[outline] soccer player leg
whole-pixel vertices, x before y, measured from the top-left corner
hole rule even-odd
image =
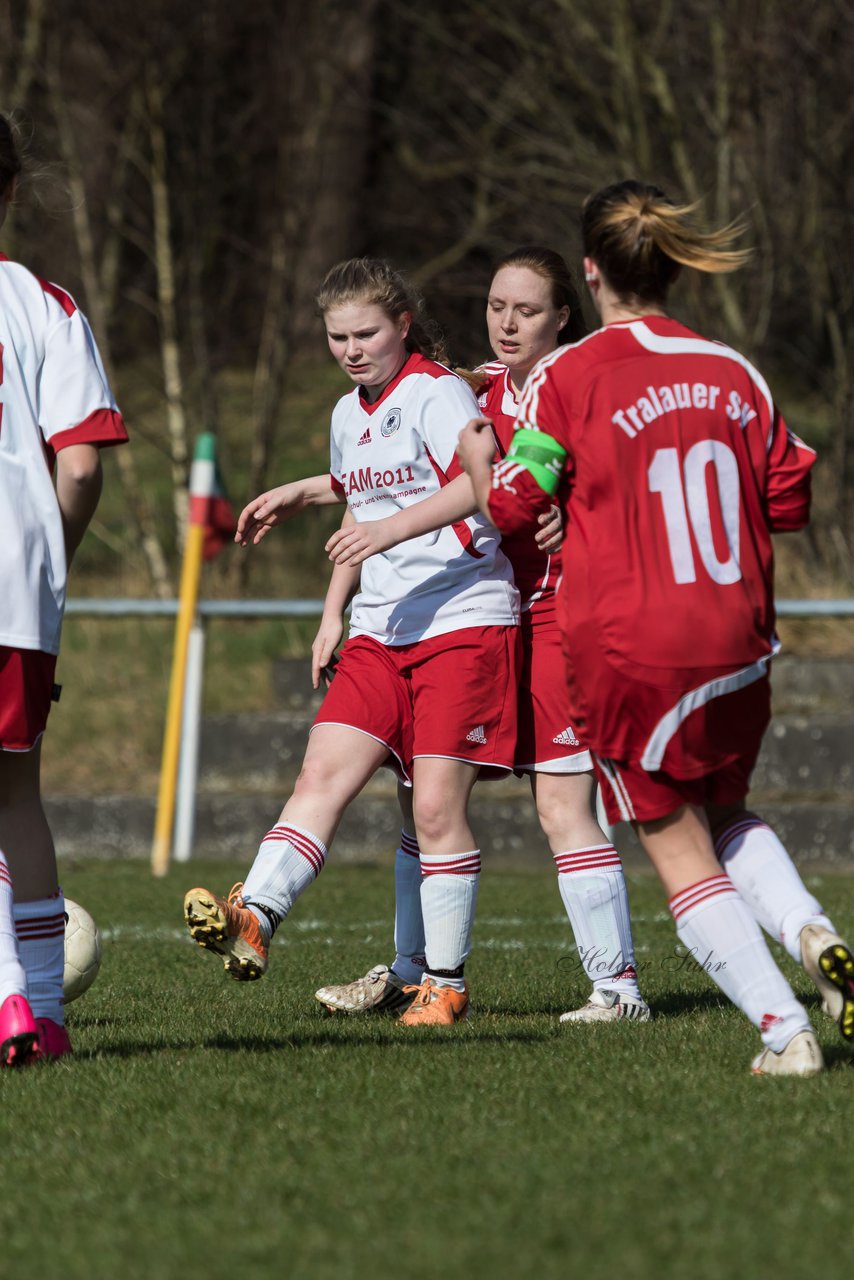
[[[330,1012],[340,1012],[352,1015],[367,1013],[400,1013],[412,1003],[416,988],[421,982],[426,964],[423,922],[420,897],[421,878],[420,851],[415,832],[412,805],[412,787],[398,782],[398,796],[402,820],[400,842],[395,852],[395,922],[394,927],[395,957],[391,968],[384,964],[376,964],[362,977],[348,983],[323,986],[315,992],[315,998]]]
[[[406,1025],[449,1025],[469,1016],[468,987],[463,973],[470,950],[480,871],[480,854],[467,820],[467,803],[479,769],[465,761],[421,756],[414,763],[414,813],[421,851],[421,901],[425,934],[426,968],[423,982],[414,1001],[401,1020]]]
[[[825,1012],[834,1018],[844,1039],[854,1043],[854,957],[849,946],[838,934],[819,902],[804,884],[788,852],[773,830],[758,816],[741,805],[727,807],[706,806],[714,837],[715,850],[722,867],[765,931],[784,945],[792,958],[801,963],[818,988]]]
[[[687,720],[683,730],[712,741],[730,741],[733,723],[738,724],[738,756],[706,777],[706,811],[718,859],[763,928],[785,947],[796,962],[801,960],[800,936],[806,925],[820,925],[829,932],[833,927],[815,897],[806,889],[785,847],[767,824],[744,808],[750,779],[770,717],[771,703],[770,681],[767,676],[743,688],[710,702]]]
[[[419,985],[426,966],[424,925],[421,902],[421,880],[420,849],[414,821],[412,788],[398,783],[398,796],[403,820],[399,846],[395,853],[395,923],[394,938],[396,955],[390,970],[408,984]]]
[[[25,971],[19,957],[15,923],[13,913],[13,886],[8,864],[1,848],[0,850],[0,1008],[10,996],[27,997],[27,984]]]
[[[491,626],[458,630],[414,645],[410,661],[414,729],[413,766],[415,824],[421,850],[422,898],[427,968],[420,994],[402,1019],[407,1025],[455,1022],[468,1013],[468,996],[463,967],[469,952],[481,858],[467,818],[468,799],[479,771],[502,773],[512,768],[517,718],[518,628]]]
[[[196,943],[222,956],[225,971],[238,980],[252,980],[262,977],[268,967],[268,950],[273,935],[303,891],[316,879],[325,864],[327,848],[346,806],[384,761],[387,751],[371,737],[342,725],[322,725],[313,730],[293,795],[285,806],[276,825],[264,836],[246,880],[223,898],[204,888],[191,889],[184,897],[185,920]]]
[[[37,1027],[27,996],[27,984],[25,972],[19,957],[13,909],[13,894],[11,877],[5,857],[0,849],[0,1066],[24,1064],[34,1057],[38,1041]]]
[[[40,740],[26,750],[0,751],[0,844],[14,892],[12,911],[17,942],[17,956],[26,977],[25,989],[40,1043],[39,1056],[55,1058],[71,1051],[64,1025],[63,985],[65,916],[63,895],[58,886],[55,850],[40,798]],[[6,975],[11,976],[17,967],[13,963]],[[15,983],[20,986],[20,976],[15,976]],[[4,949],[9,954],[9,939]]]
[[[410,711],[407,692],[382,645],[355,640],[345,645],[336,675],[318,712],[295,788],[276,825],[264,837],[246,880],[224,900],[206,889],[191,889],[185,897],[185,920],[196,942],[222,956],[226,971],[239,980],[256,979],[266,972],[270,939],[299,896],[319,874],[325,862],[328,847],[347,805],[388,758],[403,762],[409,750],[407,728]]]
[[[561,1022],[616,1021],[624,1017],[645,1021],[650,1014],[638,988],[626,887],[621,861],[611,840],[604,834],[594,816],[592,760],[575,733],[560,632],[549,616],[541,618],[526,612],[522,618],[523,663],[519,688],[519,728],[516,752],[516,770],[529,774],[538,817],[558,869],[558,886],[572,927],[581,964],[594,989],[586,1005],[562,1015]]]
[[[766,1048],[752,1063],[755,1074],[814,1075],[824,1068],[820,1051],[806,1013],[772,958],[755,918],[729,878],[720,871],[703,811],[693,804],[685,804],[660,819],[638,820],[637,828],[642,842],[664,885],[681,942],[729,999],[747,1016],[760,1033]]]
[[[533,772],[530,777],[540,823],[550,845],[558,872],[558,887],[572,927],[580,962],[593,988],[593,995],[583,1007],[562,1015],[562,1022],[617,1021],[626,1018],[644,1022],[651,1016],[638,987],[627,892],[621,860],[613,845],[607,840],[592,813],[593,781],[592,773],[552,774]]]

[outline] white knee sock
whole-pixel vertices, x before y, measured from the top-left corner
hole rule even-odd
[[[626,888],[621,859],[611,843],[573,850],[553,856],[558,872],[558,885],[573,931],[578,952],[583,968],[594,988],[615,990],[640,1000]]]
[[[318,876],[324,865],[327,853],[326,846],[312,833],[300,827],[286,823],[275,826],[262,840],[258,853],[243,886],[243,898],[245,905],[257,916],[263,935],[268,943],[279,924],[283,921],[302,892]]]
[[[55,896],[40,900],[14,904],[14,914],[20,959],[26,973],[29,999],[35,1018],[49,1018],[59,1025],[64,1025],[64,1003],[63,990],[65,919],[64,897],[60,889]]]
[[[0,850],[0,1006],[11,995],[27,996],[27,981],[25,971],[20,960],[13,912],[13,890],[11,877],[4,854]]]
[[[715,832],[715,851],[724,870],[765,931],[784,945],[794,960],[801,963],[799,936],[805,925],[817,923],[833,931],[833,926],[817,900],[806,888],[789,854],[772,829],[756,815],[745,812]]]
[[[798,1032],[812,1029],[808,1017],[774,962],[754,917],[727,876],[722,874],[705,879],[682,890],[670,899],[669,906],[676,922],[679,938],[718,986],[760,1031],[763,1043],[779,1053]]]
[[[391,968],[404,981],[411,984],[420,984],[426,966],[425,951],[425,938],[421,902],[421,879],[420,850],[416,837],[402,830],[400,844],[395,855],[395,931],[394,936],[396,955]]]
[[[421,899],[426,945],[427,975],[441,985],[448,985],[459,991],[466,989],[462,971],[470,949],[481,862],[479,849],[452,855],[428,855],[421,852],[421,868],[422,872]]]

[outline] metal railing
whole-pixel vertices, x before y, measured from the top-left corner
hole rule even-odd
[[[323,600],[250,600],[207,600],[199,602],[197,612],[202,618],[293,618],[319,616],[323,608]],[[66,615],[100,617],[127,616],[174,617],[178,612],[178,599],[135,599],[74,598],[66,602]],[[781,617],[854,617],[854,599],[819,599],[801,600],[777,599],[776,604],[777,615]]]

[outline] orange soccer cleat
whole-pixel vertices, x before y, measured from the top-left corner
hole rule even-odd
[[[468,987],[461,993],[451,987],[438,984],[428,976],[421,984],[411,1005],[401,1016],[398,1021],[405,1026],[449,1026],[468,1018],[470,1011]]]
[[[191,935],[199,945],[214,952],[222,957],[225,970],[238,981],[253,980],[262,977],[268,966],[267,948],[256,916],[244,905],[241,892],[243,886],[241,882],[233,886],[226,900],[204,888],[193,888],[184,897],[184,917]]]

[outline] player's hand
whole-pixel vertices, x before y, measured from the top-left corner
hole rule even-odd
[[[325,547],[331,561],[336,564],[356,567],[369,557],[385,550],[395,544],[395,540],[388,528],[389,520],[368,521],[342,527],[331,536]]]
[[[473,469],[481,468],[485,465],[490,466],[494,460],[496,451],[495,440],[492,428],[492,419],[485,417],[471,419],[462,430],[458,439],[456,453],[462,467],[471,476]]]
[[[343,636],[343,620],[341,615],[328,616],[324,614],[312,645],[312,662],[311,671],[313,688],[318,690],[322,677],[322,669],[328,666]],[[329,681],[324,680],[328,688]]]
[[[297,514],[304,506],[302,488],[299,483],[295,482],[277,487],[260,495],[247,504],[239,516],[234,541],[243,547],[250,543],[257,545],[274,526],[285,522]]]
[[[536,545],[542,550],[548,552],[554,552],[560,548],[563,538],[563,528],[561,512],[559,507],[552,505],[548,512],[539,514],[538,521],[540,527],[535,536]]]

